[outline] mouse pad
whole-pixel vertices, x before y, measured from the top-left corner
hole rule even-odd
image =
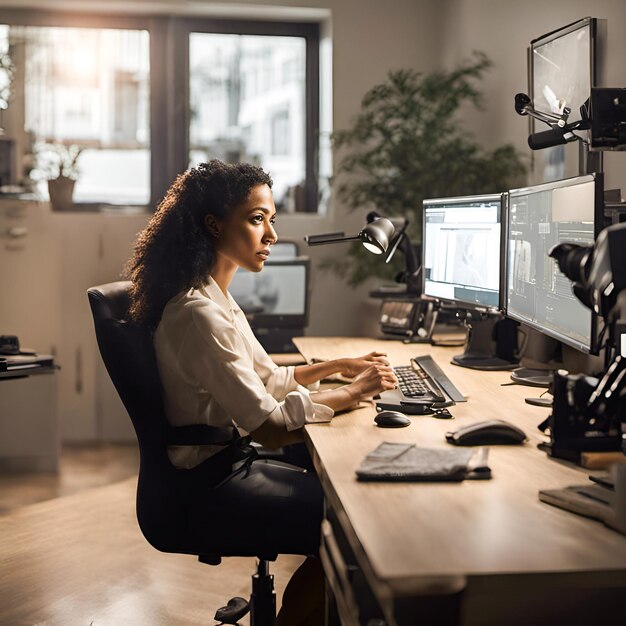
[[[419,448],[412,444],[384,442],[368,453],[356,472],[358,480],[363,481],[461,481],[467,478],[487,478],[491,476],[489,468],[486,464],[477,464],[472,458],[480,454],[480,449],[443,449]]]

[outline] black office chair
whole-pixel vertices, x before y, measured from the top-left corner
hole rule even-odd
[[[240,537],[226,549],[220,548],[220,538],[211,532],[212,519],[202,514],[203,506],[198,506],[198,498],[211,498],[211,488],[230,473],[233,463],[250,457],[249,438],[241,438],[235,428],[219,428],[206,425],[197,425],[174,428],[170,426],[163,409],[160,380],[150,332],[127,320],[130,282],[121,281],[90,288],[88,292],[99,349],[110,377],[132,421],[139,444],[140,462],[136,504],[137,517],[141,531],[150,544],[160,551],[197,555],[201,562],[217,566],[225,556],[253,556],[259,559],[257,571],[253,576],[253,590],[250,605],[244,599],[234,598],[216,613],[215,619],[232,625],[251,609],[251,626],[272,626],[275,622],[275,594],[268,562],[276,559],[277,555],[247,541],[245,537]],[[170,463],[167,453],[168,445],[195,445],[200,444],[222,444],[226,449],[193,469],[179,470]]]

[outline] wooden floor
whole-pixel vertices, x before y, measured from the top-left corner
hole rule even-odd
[[[60,459],[60,467],[58,472],[40,472],[36,473],[16,472],[0,472],[0,515],[26,505],[74,493],[119,481],[125,478],[136,476],[139,462],[138,450],[136,444],[120,444],[104,443],[102,444],[65,444]]]
[[[140,534],[134,513],[137,455],[132,445],[64,448],[60,473],[56,475],[0,475],[0,622],[3,626],[43,624],[52,626],[81,625],[116,626],[142,624],[172,626],[216,624],[212,618],[217,608],[234,595],[249,596],[251,575],[255,565],[254,559],[227,558],[217,568],[201,564],[192,556],[163,554],[150,547]],[[285,585],[293,571],[302,561],[302,557],[281,557],[272,566],[279,603]],[[247,617],[241,621],[242,626],[249,624]]]

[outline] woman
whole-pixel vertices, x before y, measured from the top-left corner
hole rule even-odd
[[[277,367],[255,338],[246,319],[227,289],[238,267],[255,272],[261,271],[277,238],[274,228],[276,217],[271,178],[259,168],[246,164],[228,165],[214,159],[178,176],[145,230],[140,234],[129,267],[132,282],[130,318],[154,331],[154,345],[163,388],[166,415],[174,426],[201,423],[217,426],[236,426],[270,449],[303,441],[302,427],[307,423],[331,421],[335,411],[351,408],[359,402],[396,385],[396,378],[382,353],[372,353],[360,358],[346,358],[307,366]],[[228,508],[230,515],[215,518],[222,546],[235,545],[241,533],[278,553],[315,555],[319,545],[319,530],[322,514],[322,492],[316,475],[256,460],[243,472],[236,472],[216,487],[211,500],[217,513]],[[214,446],[189,446],[169,448],[170,462],[183,470],[207,461],[220,450]],[[293,604],[304,613],[314,611],[312,597],[295,599],[298,585],[289,583],[278,623],[307,623],[302,616],[289,615],[289,596],[294,595]],[[336,373],[354,377],[351,383],[330,391],[315,391],[320,379]],[[291,580],[305,580],[313,565],[309,559]]]

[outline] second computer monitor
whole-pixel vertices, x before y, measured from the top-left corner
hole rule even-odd
[[[568,242],[584,245],[593,244],[602,222],[603,193],[601,176],[588,175],[510,191],[506,244],[507,256],[505,312],[510,317],[583,352],[596,352],[596,318],[573,294],[570,280],[560,272],[556,263],[548,254],[553,245]]]
[[[500,308],[502,212],[505,208],[506,194],[492,194],[488,195],[431,199],[424,201],[423,257],[424,295],[436,298],[446,303],[452,303],[461,308],[474,308],[495,309]]]

